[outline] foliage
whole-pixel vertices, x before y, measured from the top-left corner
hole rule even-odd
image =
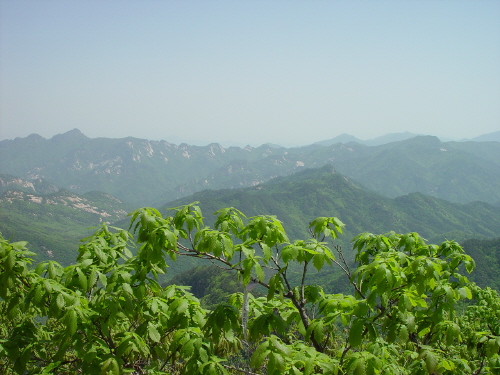
[[[461,270],[472,271],[475,263],[456,242],[447,241],[439,245],[428,245],[417,233],[376,235],[364,232],[353,239],[356,267],[351,269],[336,241],[343,231],[344,224],[336,217],[318,217],[309,224],[311,238],[290,242],[282,224],[276,217],[265,215],[247,217],[237,209],[227,208],[217,211],[213,228],[205,226],[200,208],[195,203],[177,208],[171,216],[163,217],[156,209],[144,208],[130,213],[139,246],[135,257],[131,252],[134,242],[130,233],[104,225],[81,245],[76,263],[64,268],[55,262],[43,262],[33,268],[24,242],[11,243],[1,238],[0,257],[0,368],[2,373],[61,374],[77,373],[136,374],[459,374],[500,373],[500,295],[491,289],[483,289],[468,281]],[[244,287],[256,282],[267,289],[267,297],[251,297],[248,307],[242,293],[233,294],[228,301],[208,311],[185,288],[172,285],[162,288],[155,279],[179,256],[201,258],[237,273]],[[340,267],[352,283],[353,294],[327,294],[320,286],[306,283],[311,267],[318,270],[330,266]],[[291,283],[288,272],[292,265],[300,267],[302,276],[296,284]],[[273,270],[268,280],[264,269]],[[248,311],[248,326],[243,315]]]

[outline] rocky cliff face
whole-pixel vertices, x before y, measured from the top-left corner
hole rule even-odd
[[[19,177],[8,175],[0,175],[0,194],[6,191],[11,190],[17,190],[34,193],[35,194],[48,194],[57,192],[59,190],[56,186],[49,183],[42,178],[38,178],[30,180],[24,179]]]
[[[61,190],[54,194],[42,195],[19,190],[9,190],[0,195],[0,206],[7,210],[14,204],[18,207],[27,207],[32,206],[32,209],[26,212],[30,214],[36,216],[40,210],[33,207],[33,206],[38,205],[44,209],[44,216],[52,211],[58,211],[61,207],[68,208],[84,213],[88,213],[98,218],[99,222],[105,222],[110,223],[122,219],[127,215],[129,207],[119,200],[107,194],[99,192],[93,192],[82,196],[65,190]]]

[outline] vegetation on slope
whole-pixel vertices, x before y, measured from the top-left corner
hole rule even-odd
[[[117,199],[101,192],[90,192],[82,196],[62,189],[56,193],[40,195],[18,190],[9,190],[0,196],[0,233],[5,237],[15,241],[24,240],[29,241],[29,249],[37,254],[37,260],[56,260],[62,264],[67,265],[74,260],[78,247],[78,240],[91,234],[94,228],[98,226],[103,222],[111,223],[125,217],[131,208]]]
[[[482,287],[490,287],[500,291],[500,236],[499,238],[486,240],[470,239],[463,242],[463,247],[465,251],[475,259],[477,265],[476,270],[472,276],[472,280]]]
[[[383,233],[393,230],[401,232],[417,231],[427,238],[437,241],[452,239],[462,241],[468,238],[490,238],[497,237],[500,226],[500,207],[477,202],[466,205],[457,204],[416,193],[394,199],[390,199],[371,192],[344,176],[335,172],[330,165],[319,169],[308,169],[290,176],[277,178],[263,184],[250,188],[199,192],[187,198],[171,202],[163,206],[162,210],[194,201],[198,201],[205,212],[215,212],[217,207],[232,206],[250,214],[262,213],[276,215],[286,223],[292,238],[302,238],[309,233],[303,229],[316,215],[327,216],[334,214],[346,219],[344,246],[350,246],[350,241],[357,233],[365,231]]]

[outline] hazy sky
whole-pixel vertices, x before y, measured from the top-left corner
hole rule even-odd
[[[76,127],[89,137],[134,137],[197,144],[219,143],[303,145],[348,133],[364,140],[388,133],[406,131],[460,139],[500,130],[500,1],[421,0],[417,1],[307,1],[279,0],[229,1],[91,0],[55,1],[0,0],[0,41],[0,139],[23,137],[35,132],[48,138]]]

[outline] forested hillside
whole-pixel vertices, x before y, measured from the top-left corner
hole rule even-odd
[[[472,279],[479,285],[483,287],[488,286],[500,291],[500,237],[487,240],[469,239],[463,242],[462,245],[465,251],[476,261],[477,267]]]
[[[276,178],[266,183],[254,187],[228,190],[206,190],[185,198],[168,203],[159,210],[163,213],[169,208],[198,201],[204,212],[209,213],[217,211],[221,207],[234,207],[251,216],[261,213],[279,216],[287,226],[289,235],[291,239],[308,237],[307,224],[317,216],[337,216],[345,223],[344,234],[339,241],[346,250],[347,256],[351,258],[351,239],[359,232],[385,233],[392,230],[398,232],[417,232],[432,242],[439,242],[447,239],[461,241],[471,238],[494,238],[499,236],[500,220],[500,207],[479,202],[462,205],[416,193],[391,199],[369,191],[341,174],[335,172],[331,166],[326,166],[320,169],[308,169],[290,176]],[[171,273],[178,273],[198,264],[189,260],[177,262],[170,270]],[[120,226],[128,224],[124,220]]]
[[[370,191],[336,171],[330,165],[319,169],[308,169],[290,176],[276,178],[266,183],[254,187],[228,190],[206,190],[180,200],[167,203],[161,210],[198,200],[204,212],[214,212],[220,207],[233,206],[250,215],[261,213],[277,215],[286,223],[292,237],[299,238],[307,234],[303,229],[315,216],[328,216],[333,214],[341,219],[346,224],[345,231],[348,242],[357,233],[364,231],[382,233],[392,230],[399,232],[415,231],[432,240],[437,241],[448,239],[464,240],[473,236],[477,238],[489,238],[497,236],[500,226],[500,207],[479,202],[462,205],[416,193],[390,199]]]

